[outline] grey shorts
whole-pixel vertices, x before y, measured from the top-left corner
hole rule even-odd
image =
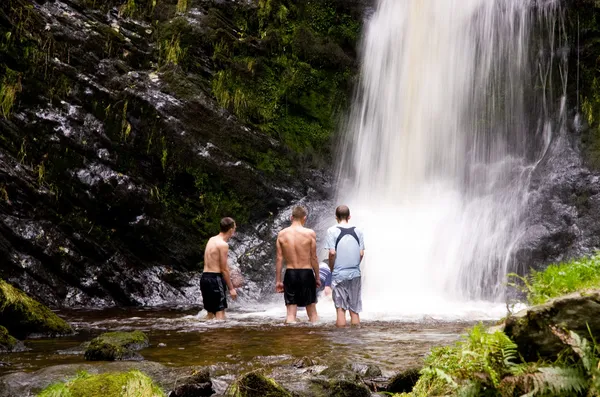
[[[332,286],[332,295],[335,307],[344,309],[345,310],[349,310],[355,313],[360,313],[362,310],[361,287],[361,277],[357,277],[352,279],[343,281],[338,283],[334,286]]]

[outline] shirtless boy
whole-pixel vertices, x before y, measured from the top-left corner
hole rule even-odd
[[[290,227],[284,229],[278,234],[277,243],[276,276],[276,291],[284,294],[287,311],[286,323],[296,323],[297,307],[305,307],[310,321],[315,323],[318,319],[316,308],[317,297],[316,290],[320,285],[319,276],[319,266],[316,251],[316,234],[313,230],[303,227],[306,221],[307,213],[303,207],[297,206],[293,210],[291,219],[292,223]],[[282,269],[283,259],[286,263],[286,269],[284,278],[282,283]]]
[[[220,225],[220,233],[209,239],[205,250],[204,259],[204,269],[201,277],[200,284],[204,307],[208,314],[207,319],[213,319],[224,320],[227,306],[227,301],[225,287],[227,285],[231,298],[236,300],[237,294],[231,281],[229,269],[227,262],[228,254],[228,241],[234,233],[236,228],[235,222],[232,218],[226,217],[221,220]]]

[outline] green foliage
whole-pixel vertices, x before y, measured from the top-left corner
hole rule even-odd
[[[509,367],[514,365],[517,358],[517,346],[503,332],[487,333],[482,324],[473,328],[465,339],[452,346],[438,348],[434,349],[426,359],[424,368],[421,373],[421,377],[415,386],[413,392],[414,396],[445,395],[455,393],[462,390],[467,391],[474,388],[481,390],[498,387],[503,376],[509,374]]]
[[[600,252],[595,255],[557,264],[552,264],[542,271],[532,271],[529,276],[523,277],[513,274],[508,276],[521,281],[519,285],[511,284],[526,292],[529,304],[541,304],[553,298],[570,293],[591,288],[596,288],[600,287]]]
[[[229,109],[240,119],[281,140],[296,153],[327,153],[338,115],[346,107],[353,76],[356,71],[353,57],[360,26],[359,19],[336,7],[332,1],[326,0],[321,2],[278,0],[260,0],[257,12],[238,8],[229,15],[224,15],[212,10],[212,26],[216,32],[213,42],[213,59],[219,71],[213,75],[212,86],[213,94],[221,106]]]
[[[524,362],[517,352],[517,346],[502,332],[489,333],[480,325],[474,327],[467,336],[453,346],[435,348],[427,358],[419,379],[411,393],[396,394],[396,396],[416,397],[437,396],[500,396],[504,397],[521,396],[531,397],[536,396],[555,397],[582,396],[600,396],[600,350],[592,337],[592,344],[573,332],[564,331],[556,327],[551,327],[553,331],[574,355],[572,359],[561,359],[555,363],[537,362]]]
[[[21,83],[21,78],[19,74],[6,67],[5,73],[0,86],[0,116],[6,119],[10,117],[17,95],[22,90]]]
[[[108,373],[96,375],[91,375],[81,371],[73,380],[63,383],[54,384],[43,390],[37,397],[148,397],[164,397],[165,393],[160,388],[154,384],[150,378],[138,370],[133,370],[125,373]]]

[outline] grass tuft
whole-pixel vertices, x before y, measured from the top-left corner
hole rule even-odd
[[[596,253],[595,255],[557,264],[552,264],[542,271],[532,271],[527,277],[522,277],[512,273],[508,276],[521,282],[520,283],[511,285],[524,291],[527,295],[528,302],[533,305],[544,303],[553,298],[578,291],[593,288],[600,288],[600,253]]]

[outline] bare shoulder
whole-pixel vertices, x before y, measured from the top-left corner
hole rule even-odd
[[[310,236],[316,238],[316,232],[313,230],[309,228],[305,228],[304,230],[304,234],[305,233]]]
[[[285,236],[288,232],[289,231],[289,227],[287,228],[285,228],[281,230],[278,234],[278,239]]]

